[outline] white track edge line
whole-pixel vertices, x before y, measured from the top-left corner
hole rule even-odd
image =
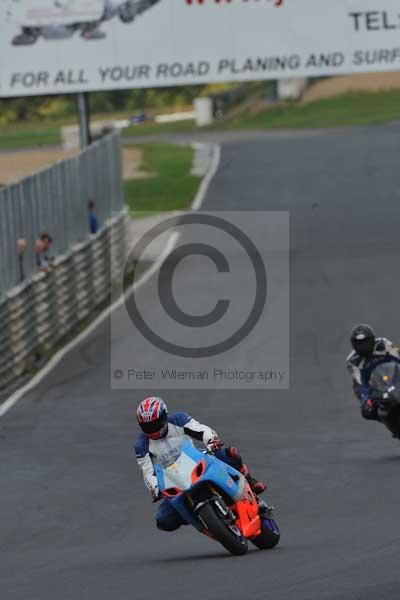
[[[213,148],[213,155],[210,167],[202,181],[200,185],[199,189],[193,202],[191,208],[193,210],[199,210],[204,200],[210,184],[216,173],[219,167],[221,156],[221,146],[216,144]]]
[[[4,416],[23,396],[34,388],[58,365],[65,355],[77,346],[85,339],[109,316],[118,308],[122,305],[126,298],[123,295],[113,303],[113,304],[102,311],[90,325],[80,334],[57,352],[43,368],[28,382],[23,386],[17,390],[0,405],[0,418]],[[213,148],[213,155],[210,167],[200,185],[194,200],[191,206],[191,210],[199,210],[204,200],[210,184],[218,169],[221,157],[221,146],[216,144]],[[156,272],[166,257],[174,247],[179,237],[179,232],[175,231],[170,236],[163,252],[160,256],[138,281],[132,288],[127,297],[134,293],[138,288],[148,281],[151,276]]]

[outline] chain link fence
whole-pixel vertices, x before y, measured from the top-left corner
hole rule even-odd
[[[41,233],[46,232],[52,237],[53,241],[51,252],[53,256],[65,254],[76,243],[85,241],[90,235],[88,221],[88,201],[94,201],[100,226],[109,219],[112,210],[122,210],[123,203],[121,148],[119,133],[114,133],[93,144],[76,156],[45,169],[13,185],[0,189],[0,297],[12,287],[31,276],[37,269],[35,250],[35,243]],[[26,240],[27,248],[21,262],[18,254],[17,241],[22,238]]]

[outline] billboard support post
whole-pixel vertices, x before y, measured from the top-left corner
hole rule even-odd
[[[81,150],[91,144],[90,126],[89,119],[90,121],[89,108],[89,94],[86,92],[82,92],[77,94],[77,105],[78,115],[80,134],[80,140]]]

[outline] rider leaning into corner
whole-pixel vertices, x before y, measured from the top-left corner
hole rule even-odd
[[[389,362],[396,362],[400,364],[400,353],[399,348],[395,347],[391,341],[383,337],[376,337],[372,328],[368,325],[364,324],[360,324],[353,328],[350,339],[353,349],[346,361],[348,369],[352,376],[353,380],[353,390],[361,405],[361,412],[363,417],[368,420],[381,421],[378,412],[380,394],[373,389],[369,383],[373,370],[379,365]]]
[[[185,413],[178,413],[168,414],[165,402],[160,397],[149,397],[142,401],[137,410],[137,419],[142,432],[136,441],[135,448],[138,463],[143,473],[145,485],[150,491],[154,501],[160,500],[159,491],[153,463],[169,466],[178,458],[183,441],[189,438],[200,442],[219,459],[241,472],[246,478],[254,493],[260,494],[266,490],[265,484],[251,476],[238,451],[234,446],[222,448],[223,445],[217,433],[207,426],[200,423]],[[180,515],[166,499],[159,504],[156,514],[156,524],[159,529],[165,531],[173,531],[185,524]]]

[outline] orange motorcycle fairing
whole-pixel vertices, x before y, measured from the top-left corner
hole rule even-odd
[[[246,484],[245,492],[243,498],[233,505],[232,510],[235,514],[237,518],[236,525],[242,533],[245,538],[250,539],[257,537],[261,532],[261,520],[260,518],[257,500],[249,485]]]

